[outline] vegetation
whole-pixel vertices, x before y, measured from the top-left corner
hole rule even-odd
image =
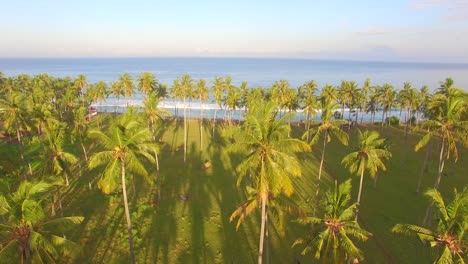
[[[52,262],[133,262],[202,262],[229,263],[313,261],[323,263],[334,263],[349,260],[371,263],[386,262],[411,263],[430,260],[431,253],[425,247],[404,240],[391,232],[404,233],[424,232],[424,239],[438,248],[436,261],[466,261],[466,191],[455,194],[455,201],[445,206],[443,197],[455,186],[466,186],[465,168],[468,139],[468,97],[465,91],[453,87],[453,80],[447,79],[433,95],[425,88],[416,91],[408,82],[400,92],[388,84],[372,87],[368,79],[362,87],[351,81],[344,81],[340,87],[324,85],[319,96],[316,82],[310,80],[297,90],[284,80],[276,82],[271,88],[236,86],[230,77],[218,77],[212,84],[185,75],[175,80],[170,94],[184,102],[183,120],[170,117],[157,105],[169,94],[151,73],[143,73],[137,77],[122,73],[117,81],[108,84],[103,82],[91,83],[82,74],[76,78],[56,78],[43,74],[31,77],[27,75],[0,78],[0,174],[0,249],[1,259],[16,259],[21,263]],[[203,102],[213,99],[223,112],[223,120],[217,120],[216,110],[212,121],[205,121],[202,107],[197,127],[186,107],[193,99]],[[123,114],[92,114],[89,107],[109,97],[125,97],[128,111]],[[368,188],[364,175],[375,176],[379,170],[386,173],[379,188]],[[436,221],[437,228],[424,220],[423,225],[394,225],[398,223],[420,223],[424,215],[422,208],[433,204],[437,211],[427,210],[424,218]],[[136,88],[144,97],[144,105],[136,109],[129,105]],[[401,124],[390,127],[388,113],[401,108]],[[416,181],[421,188],[435,187],[426,193],[431,199],[429,204],[413,190]],[[301,108],[306,114],[306,124],[294,124],[292,116]],[[435,154],[429,147],[425,153],[411,152],[429,143],[441,147]],[[372,124],[358,122],[362,110],[372,114]],[[347,121],[334,119],[334,110],[339,107],[338,114],[343,119],[345,107],[350,109]],[[381,122],[374,125],[375,113],[383,111]],[[313,116],[321,110],[321,123],[312,122]],[[358,182],[350,178],[347,169],[360,177]],[[422,168],[428,177],[415,177]],[[306,249],[297,247],[291,248],[293,244],[304,244]],[[71,240],[83,246],[79,251]],[[332,134],[341,142],[330,141]],[[357,147],[356,151],[348,149],[348,144]],[[207,93],[211,84],[213,98]],[[349,203],[356,194],[357,203]],[[360,199],[365,188],[366,199]],[[314,144],[321,138],[324,144]]]

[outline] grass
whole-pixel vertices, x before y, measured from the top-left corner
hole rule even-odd
[[[260,213],[255,211],[236,231],[236,223],[228,221],[231,214],[245,199],[244,191],[236,185],[237,176],[234,169],[243,156],[228,151],[230,143],[223,135],[223,129],[217,129],[214,137],[211,136],[212,129],[207,121],[204,130],[205,148],[200,152],[199,140],[200,134],[198,121],[189,121],[187,162],[183,163],[183,122],[175,120],[164,125],[158,134],[163,144],[160,156],[161,200],[154,205],[157,199],[156,182],[156,173],[153,165],[147,164],[152,182],[136,177],[136,192],[134,198],[129,180],[129,189],[137,263],[254,263],[257,257]],[[416,239],[398,236],[389,231],[395,223],[421,224],[428,201],[420,194],[414,192],[425,154],[425,149],[415,154],[413,148],[421,135],[411,134],[405,139],[402,130],[391,128],[384,128],[381,134],[389,140],[393,157],[388,163],[388,172],[379,173],[377,188],[373,188],[373,180],[366,176],[364,183],[360,221],[374,236],[361,246],[365,254],[365,263],[430,263],[430,251]],[[99,171],[85,171],[81,177],[76,174],[75,181],[64,195],[65,215],[85,215],[85,222],[69,236],[80,244],[82,249],[72,262],[79,263],[129,263],[129,254],[122,199],[119,193],[106,196],[99,191],[94,181],[92,190],[88,190],[88,180],[92,179]],[[270,263],[312,262],[312,255],[300,256],[301,247],[291,248],[293,241],[308,231],[307,227],[293,223],[294,216],[288,216],[288,221],[284,230],[279,230],[274,222],[270,227]],[[313,202],[321,148],[318,143],[311,152],[298,155],[303,168],[303,176],[294,180],[297,202],[306,207]],[[341,159],[352,150],[357,141],[356,131],[350,130],[350,147],[341,146],[335,139],[327,145],[325,171],[321,185],[328,188],[335,179],[342,181],[351,176],[341,164]],[[460,189],[467,185],[466,171],[467,149],[462,149],[458,163],[447,162],[445,171],[447,175],[442,179],[441,190],[447,199],[455,186]],[[423,189],[432,186],[437,172],[438,149],[434,143],[429,170],[423,181]],[[359,178],[353,175],[353,197],[356,198]],[[209,159],[213,165],[210,169],[202,169],[204,159]],[[82,156],[80,147],[71,146],[77,155]],[[292,134],[298,136],[302,132],[296,126]],[[2,162],[2,166],[7,166],[7,162]],[[367,127],[372,130],[380,127]]]

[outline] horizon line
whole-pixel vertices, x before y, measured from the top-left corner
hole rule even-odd
[[[366,59],[361,60],[359,59],[350,59],[328,58],[327,59],[321,58],[297,57],[266,57],[244,56],[93,56],[75,56],[53,57],[42,56],[20,57],[4,57],[0,56],[0,60],[4,59],[7,60],[42,60],[40,59],[54,60],[93,59],[246,59],[269,60],[298,60],[323,61],[346,62],[360,62],[383,63],[394,63],[417,64],[430,64],[451,65],[468,66],[468,62],[432,61],[402,60],[386,60],[378,59],[374,60]]]

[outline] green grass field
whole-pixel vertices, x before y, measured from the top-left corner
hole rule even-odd
[[[181,120],[168,123],[160,129],[159,135],[163,144],[160,156],[161,200],[157,203],[157,191],[154,186],[155,176],[154,165],[148,165],[150,182],[138,177],[135,181],[136,194],[133,198],[130,180],[129,187],[137,263],[254,263],[257,257],[260,213],[253,213],[236,231],[236,222],[229,222],[230,215],[245,198],[243,189],[237,187],[235,168],[243,156],[229,151],[230,140],[224,136],[223,129],[216,129],[215,138],[211,137],[211,128],[208,123],[205,128],[205,148],[200,150],[198,121],[189,121],[187,162],[183,163],[183,127]],[[395,223],[407,223],[420,224],[428,203],[424,197],[414,192],[425,154],[425,148],[416,154],[413,149],[420,136],[411,133],[405,140],[403,131],[393,128],[384,128],[381,134],[389,140],[393,157],[388,163],[388,172],[379,173],[376,189],[371,178],[365,178],[359,222],[369,231],[373,233],[373,237],[361,246],[365,254],[365,263],[429,263],[431,258],[430,251],[416,239],[395,235],[389,231]],[[88,183],[99,171],[86,171],[81,175],[77,174],[74,182],[64,196],[65,215],[85,215],[85,222],[69,236],[81,245],[81,251],[73,261],[77,263],[129,263],[129,254],[122,199],[120,193],[104,196],[93,182],[93,190],[88,190]],[[290,215],[283,230],[272,220],[269,251],[271,263],[313,263],[312,255],[300,256],[301,247],[291,248],[292,244],[296,238],[309,232],[308,228],[292,221],[297,217]],[[310,210],[307,203],[313,203],[321,146],[314,146],[312,152],[299,155],[303,169],[303,176],[294,180],[296,191],[295,197],[299,204]],[[345,147],[333,140],[327,147],[325,158],[325,170],[322,186],[327,189],[336,178],[340,182],[350,177],[340,160],[356,146],[356,132],[353,128],[350,132],[350,147]],[[458,162],[448,161],[440,189],[448,199],[454,188],[464,188],[468,182],[466,168],[468,151],[462,148]],[[423,181],[424,189],[431,187],[437,174],[438,146],[434,144],[429,170]],[[353,176],[353,198],[357,195],[359,177]],[[213,166],[206,170],[202,168],[204,159],[209,159]],[[296,127],[293,134],[297,137],[302,132]],[[82,153],[76,148],[77,156]]]

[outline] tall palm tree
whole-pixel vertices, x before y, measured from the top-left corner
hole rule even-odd
[[[8,132],[12,132],[16,134],[19,150],[21,160],[26,166],[26,161],[24,157],[24,154],[22,138],[22,131],[27,129],[29,126],[28,113],[25,106],[25,98],[23,93],[14,91],[6,95],[5,99],[0,98],[0,109],[3,109],[0,112],[0,116],[4,126]],[[32,176],[32,172],[30,169],[30,173]]]
[[[180,95],[183,99],[184,113],[184,163],[186,162],[187,148],[187,123],[186,104],[187,98],[191,98],[194,89],[193,78],[192,80],[191,76],[186,74],[176,80],[178,82],[174,82],[176,89],[179,89]]]
[[[221,110],[222,108],[222,100],[224,96],[224,86],[225,88],[224,79],[221,77],[216,77],[213,84],[212,88],[212,92],[216,103]],[[213,120],[214,123],[213,128],[213,135],[214,135],[216,120],[217,114],[217,110],[219,109],[215,109]]]
[[[396,106],[396,102],[395,97],[396,99],[396,93],[392,85],[386,83],[381,87],[377,91],[378,94],[377,97],[382,108],[382,127],[383,127],[385,119],[389,120],[388,117],[388,113],[392,108]]]
[[[65,257],[75,251],[78,245],[62,236],[64,233],[82,222],[85,218],[78,216],[74,216],[48,219],[47,213],[45,209],[44,198],[54,188],[54,184],[43,181],[35,182],[23,181],[18,187],[16,191],[6,195],[0,193],[0,219],[2,220],[0,226],[1,240],[0,259],[9,262],[13,262],[16,260],[20,263],[54,263],[57,261],[66,259]]]
[[[124,90],[122,84],[118,81],[113,81],[111,84],[111,92],[116,99],[117,97],[117,101],[120,102],[120,96],[123,96],[124,94]],[[116,112],[116,106],[114,109],[114,112]]]
[[[98,184],[100,189],[107,194],[114,191],[119,186],[119,173],[120,175],[120,182],[122,189],[123,199],[128,233],[131,259],[132,263],[135,263],[135,259],[131,218],[128,204],[126,184],[127,170],[134,175],[136,174],[146,176],[147,172],[141,161],[142,157],[144,157],[152,162],[155,162],[153,156],[156,146],[151,142],[152,136],[148,128],[142,128],[142,124],[136,119],[133,113],[129,113],[120,117],[110,125],[110,127],[104,131],[96,130],[90,131],[89,135],[97,140],[97,142],[104,150],[97,152],[92,155],[89,161],[89,168],[104,167]]]
[[[416,235],[424,244],[428,244],[435,253],[436,258],[433,263],[438,264],[464,263],[467,256],[467,250],[466,246],[468,242],[467,237],[465,233],[467,228],[468,191],[466,188],[459,194],[455,189],[454,198],[451,202],[447,204],[439,192],[435,189],[429,189],[425,194],[436,207],[437,211],[436,213],[438,221],[437,227],[433,230],[428,229],[416,225],[406,224],[398,224],[393,227],[392,232],[407,235]]]
[[[353,174],[360,175],[360,182],[357,200],[356,221],[358,217],[358,211],[360,204],[364,174],[367,171],[371,177],[374,177],[379,169],[386,171],[386,167],[384,161],[391,158],[392,154],[387,150],[385,148],[385,139],[382,139],[377,131],[368,131],[362,132],[358,129],[358,142],[359,140],[358,150],[349,154],[343,158],[342,163],[345,167],[349,168],[350,173]]]
[[[261,223],[259,247],[258,263],[262,263],[265,233],[268,227],[268,209],[269,201],[282,194],[289,196],[293,193],[294,188],[290,177],[296,177],[301,175],[301,168],[298,159],[293,153],[295,152],[308,151],[310,148],[306,143],[300,140],[286,137],[290,128],[285,121],[286,115],[278,119],[277,105],[271,101],[269,102],[259,102],[254,106],[250,107],[240,133],[236,135],[236,139],[234,147],[247,151],[247,157],[236,167],[239,174],[238,183],[239,185],[247,175],[251,177],[251,184],[248,188],[255,190],[256,197],[245,202],[231,215],[230,221],[237,217],[239,218],[238,225],[252,212],[254,208],[260,205],[261,209]]]
[[[468,121],[463,119],[463,115],[468,112],[468,94],[460,90],[451,87],[448,92],[452,93],[448,97],[440,93],[433,96],[429,106],[429,111],[432,118],[421,125],[422,127],[431,130],[418,143],[415,147],[415,151],[417,151],[428,143],[431,138],[436,136],[442,139],[439,160],[438,175],[433,188],[438,189],[443,173],[445,162],[452,154],[455,161],[458,161],[458,149],[457,142],[462,141],[463,142],[467,140],[466,136],[468,132]]]
[[[310,122],[311,116],[315,115],[317,113],[318,107],[318,102],[317,98],[315,94],[318,90],[316,81],[312,80],[313,81],[308,81],[301,86],[299,88],[299,95],[301,102],[303,106],[304,112],[306,112],[306,124],[305,129],[308,130],[310,129]],[[309,141],[309,135],[307,135],[306,141]]]
[[[229,122],[232,122],[232,119],[234,112],[239,104],[241,99],[241,95],[240,90],[238,87],[231,85],[228,91],[227,92],[225,99],[225,103],[227,107],[230,111],[228,118]]]
[[[338,97],[337,92],[337,90],[333,86],[326,84],[322,89],[321,95],[320,96],[320,100],[323,105],[327,104],[327,102],[330,102],[335,103]]]
[[[82,99],[84,99],[80,97],[84,94],[84,90],[87,89],[88,85],[88,81],[86,76],[82,74],[80,74],[75,78],[73,82],[74,84],[75,92],[78,97]],[[83,107],[84,103],[82,100],[82,105]]]
[[[362,104],[360,110],[362,112],[362,110],[366,111],[367,113],[368,103],[369,102],[373,92],[373,89],[371,85],[371,80],[368,78],[367,78],[364,83],[363,87],[361,88]],[[361,115],[361,123],[362,123],[364,115],[362,113]]]
[[[331,141],[332,136],[336,137],[343,145],[348,145],[348,134],[343,131],[340,127],[342,124],[347,123],[343,120],[333,120],[333,113],[338,106],[339,105],[330,101],[326,100],[324,105],[322,105],[321,114],[321,122],[318,127],[314,127],[304,133],[303,138],[307,137],[308,134],[312,132],[314,134],[310,142],[311,146],[312,145],[316,144],[321,137],[323,137],[323,145],[318,177],[318,181],[320,181],[323,167],[325,152],[326,148],[326,144]]]
[[[348,180],[338,186],[335,180],[335,187],[325,193],[323,217],[319,218],[315,217],[305,217],[297,221],[303,224],[318,226],[319,230],[318,233],[312,233],[310,237],[298,239],[294,242],[293,246],[302,244],[306,244],[305,248],[302,252],[302,256],[313,250],[314,259],[321,260],[321,263],[344,263],[348,260],[356,259],[363,260],[363,252],[352,242],[352,237],[359,241],[366,241],[372,234],[362,228],[354,218],[355,211],[358,203],[350,204],[351,198],[351,180]]]
[[[76,163],[78,160],[75,155],[71,153],[64,150],[65,138],[64,124],[52,124],[50,128],[47,129],[45,135],[46,141],[42,145],[42,149],[40,159],[42,162],[42,175],[61,175],[65,176],[64,182],[66,186],[70,186],[69,185],[70,166]]]
[[[145,98],[148,97],[149,93],[155,90],[158,84],[154,74],[153,74],[149,72],[143,72],[138,78],[138,90],[143,94]]]
[[[206,80],[200,79],[197,83],[196,85],[195,92],[199,100],[200,106],[200,151],[204,150],[203,149],[203,125],[204,119],[203,114],[204,104],[208,99],[209,92],[206,84]]]
[[[127,107],[129,106],[129,102],[128,99],[135,94],[134,87],[133,78],[127,73],[125,73],[119,76],[119,83],[122,88],[124,97],[125,97]]]

